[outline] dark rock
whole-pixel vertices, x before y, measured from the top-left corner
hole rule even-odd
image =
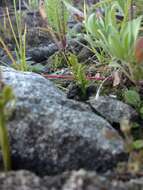
[[[56,45],[54,44],[49,44],[48,46],[40,47],[31,48],[31,49],[26,52],[27,62],[27,64],[29,60],[29,62],[31,61],[35,63],[36,62],[38,63],[46,60],[57,51],[58,51],[58,49]],[[12,64],[12,61],[10,60],[8,55],[6,55],[1,58],[1,62],[6,64],[8,65]],[[14,59],[16,60],[16,54],[17,53],[13,52],[11,53]]]
[[[79,100],[81,101],[86,100],[96,92],[96,87],[93,85],[91,85],[87,86],[86,90],[86,94],[84,95],[80,86],[74,83],[70,83],[68,87],[67,96],[67,98],[72,99],[79,101]]]
[[[87,96],[89,97],[96,93],[97,91],[97,87],[96,86],[91,84],[91,86],[90,84],[87,88]]]
[[[43,61],[47,59],[59,50],[56,44],[52,43],[49,43],[49,45],[41,47],[37,47],[29,49],[27,52],[27,57],[31,58],[28,60],[36,61],[34,62],[39,62]],[[68,49],[69,51],[73,51],[77,53],[79,53],[83,48],[81,44],[78,43],[83,43],[84,45],[83,39],[78,39],[74,38],[76,39],[68,40]],[[88,55],[84,54],[84,56],[82,52],[80,53],[83,55],[80,55],[80,59],[83,59],[86,55],[86,59],[89,54]],[[88,51],[89,53],[89,50]],[[85,51],[84,52],[85,54]]]
[[[120,123],[122,119],[126,119],[125,118],[130,121],[132,120],[136,120],[137,118],[137,112],[130,106],[114,98],[113,98],[106,96],[105,97],[101,96],[98,99],[98,100],[93,99],[89,100],[90,105],[101,115],[109,121],[109,122],[114,123]]]
[[[82,100],[82,91],[80,87],[76,84],[74,83],[70,83],[68,87],[67,96],[67,98],[77,100]],[[85,98],[87,99],[86,96]]]
[[[66,170],[70,170],[82,168],[94,170],[101,172],[111,169],[115,166],[117,162],[125,159],[124,154],[123,142],[118,134],[107,121],[92,112],[88,105],[69,100],[65,97],[64,93],[59,90],[48,80],[37,74],[25,72],[19,72],[9,68],[1,67],[2,72],[5,83],[12,86],[16,97],[16,106],[12,116],[8,124],[12,154],[13,166],[17,169],[29,169],[41,175],[59,173]]]
[[[91,57],[95,56],[95,54],[90,50],[86,47],[83,47],[78,55],[78,58],[80,62],[85,62],[85,59],[87,63],[90,61]],[[88,60],[89,60],[89,61],[88,62]]]
[[[27,56],[31,58],[29,59],[36,62],[40,62],[45,60],[52,55],[57,51],[58,51],[58,49],[56,45],[54,44],[49,44],[48,46],[35,48],[32,49],[27,52]]]

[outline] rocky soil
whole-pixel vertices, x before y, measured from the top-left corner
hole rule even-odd
[[[82,103],[67,99],[64,93],[57,88],[53,83],[40,75],[29,72],[23,72],[17,71],[11,68],[1,66],[2,74],[5,84],[9,85],[13,88],[16,98],[16,104],[12,112],[8,126],[12,154],[13,170],[18,170],[12,172],[4,173],[0,173],[0,189],[4,190],[9,189],[13,190],[20,189],[30,190],[34,188],[38,190],[59,189],[67,190],[98,189],[131,189],[143,189],[142,178],[129,180],[125,183],[116,179],[116,176],[110,179],[108,173],[112,173],[119,162],[126,161],[127,159],[127,155],[124,148],[124,142],[117,130],[113,127],[112,123],[119,123],[120,119],[125,116],[129,119],[137,117],[137,113],[129,106],[115,99],[108,97],[100,97],[98,101],[92,100]],[[108,117],[108,115],[112,115],[114,117]],[[111,103],[107,106],[107,102]],[[115,117],[113,114],[113,106]],[[103,110],[106,110],[104,114]]]
[[[140,118],[134,108],[126,104],[114,97],[101,95],[97,100],[94,95],[85,101],[76,101],[71,99],[79,99],[77,90],[74,89],[74,84],[69,80],[63,82],[69,91],[66,93],[58,88],[55,82],[45,78],[40,74],[55,74],[62,75],[70,72],[68,68],[59,68],[54,71],[51,58],[54,54],[58,53],[58,49],[49,36],[45,33],[41,34],[37,28],[43,26],[43,22],[37,10],[30,12],[26,10],[23,19],[23,23],[26,23],[28,28],[27,35],[27,48],[26,52],[27,62],[38,74],[31,72],[20,72],[10,67],[12,63],[1,47],[0,50],[0,70],[2,74],[3,83],[12,87],[15,95],[15,105],[8,104],[11,111],[10,117],[7,125],[9,136],[11,150],[12,164],[12,171],[5,173],[0,170],[0,190],[143,190],[143,176],[140,172],[139,176],[127,173],[117,173],[117,167],[123,163],[127,163],[128,159],[128,155],[125,146],[125,141],[124,136],[120,129],[120,124],[123,119],[130,121],[139,121]],[[83,46],[88,44],[82,36],[78,37],[72,36],[72,38],[67,38],[67,47],[68,51],[75,53],[78,57],[79,62],[83,62],[88,66],[87,73],[93,75],[96,73],[94,66],[94,54]],[[5,38],[6,42],[14,57],[16,57],[14,50],[12,35],[11,37],[8,29],[3,31],[0,30],[0,34]],[[82,32],[83,27],[81,23],[72,20],[68,23],[73,30],[78,33]],[[0,0],[0,15],[4,10],[5,2]],[[88,0],[89,5],[98,2],[98,0]],[[96,87],[91,85],[92,90],[93,95],[97,91]],[[0,165],[2,165],[2,156],[0,151]],[[80,5],[81,1],[75,0],[74,3]],[[11,7],[11,1],[7,0],[7,5]],[[0,24],[3,24],[3,17],[0,17]]]

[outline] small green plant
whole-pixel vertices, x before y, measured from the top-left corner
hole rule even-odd
[[[124,95],[125,102],[133,106],[138,109],[141,105],[141,99],[139,93],[135,90],[125,90]]]
[[[133,89],[129,89],[131,90],[125,90],[124,94],[123,95],[125,102],[132,106],[136,109],[142,119],[143,117],[143,100],[142,100],[140,95],[137,90]]]
[[[68,57],[68,63],[70,68],[72,72],[77,85],[80,87],[82,94],[80,95],[84,98],[82,99],[86,98],[87,94],[86,95],[87,91],[87,87],[89,86],[89,82],[86,77],[85,71],[85,67],[81,64],[79,63],[77,58],[74,54],[70,54]]]
[[[52,62],[53,62],[52,67],[52,68],[55,72],[56,70],[64,67],[65,66],[67,66],[67,64],[62,54],[60,53],[62,52],[57,52],[50,57]]]
[[[95,49],[98,47],[104,50],[105,53],[110,55],[111,59],[111,64],[110,65],[117,68],[120,68],[129,79],[134,83],[138,80],[142,78],[142,76],[143,72],[141,67],[137,64],[136,65],[135,54],[135,45],[139,32],[141,24],[142,16],[139,16],[139,17],[135,19],[129,20],[130,17],[129,8],[131,5],[131,0],[127,0],[123,3],[121,3],[123,2],[118,0],[113,3],[109,4],[105,7],[104,5],[105,15],[103,15],[97,16],[96,13],[91,14],[90,16],[86,18],[85,25],[87,32],[87,33],[86,37],[93,48]],[[121,12],[122,12],[124,20],[119,20],[116,18],[117,10]]]
[[[12,91],[11,87],[4,85],[2,81],[0,79],[0,147],[1,147],[5,171],[7,171],[11,169],[11,165],[10,148],[8,134],[6,127],[6,125],[8,117],[10,110],[8,108],[8,104],[12,103],[13,102],[15,98],[14,97],[13,91]]]
[[[41,9],[41,15],[44,15],[43,18],[45,17],[46,14],[47,24],[47,30],[50,34],[54,41],[57,45],[59,49],[65,49],[67,44],[66,37],[66,35],[68,27],[67,23],[68,21],[69,15],[67,9],[62,0],[45,0],[44,5],[44,9]]]
[[[26,35],[27,31],[26,24],[23,29],[22,16],[22,11],[20,10],[18,11],[16,7],[16,1],[14,0],[14,9],[16,24],[16,31],[15,29],[12,22],[10,17],[8,8],[7,7],[6,12],[10,28],[14,39],[15,45],[15,49],[16,59],[15,59],[10,51],[7,46],[3,39],[0,36],[0,43],[5,51],[12,62],[12,66],[17,69],[22,71],[26,71],[29,70],[28,63],[27,65],[26,58]],[[21,4],[21,1],[19,0],[19,4]]]

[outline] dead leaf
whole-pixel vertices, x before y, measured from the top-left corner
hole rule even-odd
[[[44,0],[40,0],[39,3],[39,12],[43,20],[46,20],[47,19],[47,15],[45,9],[45,4]]]
[[[115,87],[119,85],[121,81],[121,80],[120,76],[119,71],[114,71],[113,74],[113,87]]]

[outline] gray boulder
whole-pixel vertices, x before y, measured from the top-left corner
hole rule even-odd
[[[58,89],[48,80],[37,74],[26,72],[21,72],[5,67],[0,67],[2,71],[3,79],[5,83],[12,86],[16,97],[16,105],[12,115],[8,123],[8,127],[12,152],[13,167],[17,169],[29,169],[41,175],[58,173],[66,170],[70,170],[82,168],[99,171],[102,172],[113,168],[117,162],[125,159],[124,154],[123,142],[118,134],[107,121],[93,113],[87,105],[70,100],[65,97],[64,93]]]

